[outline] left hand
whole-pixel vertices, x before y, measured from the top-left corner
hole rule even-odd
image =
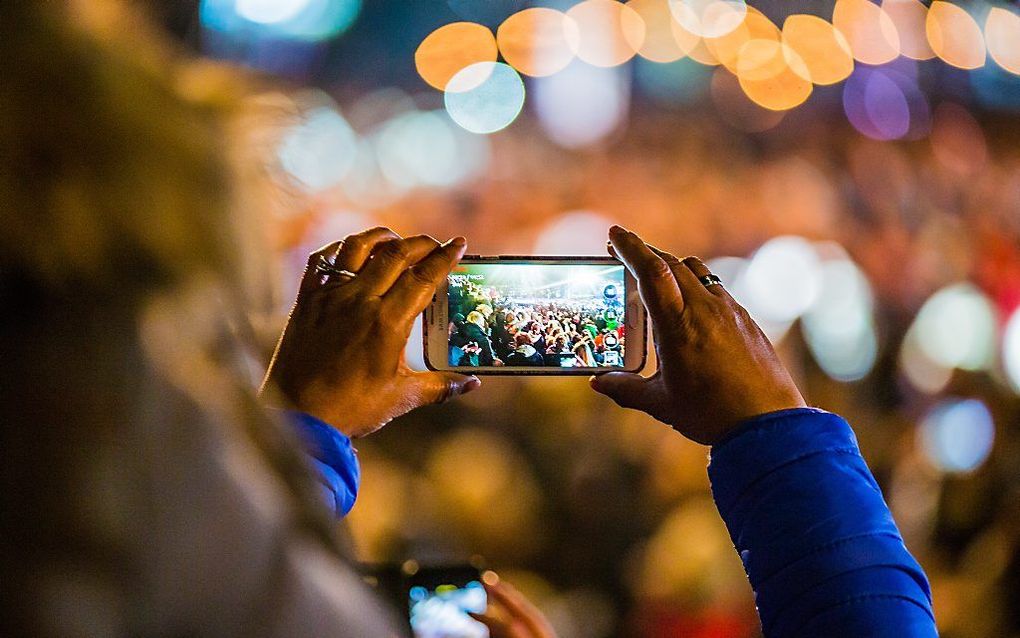
[[[414,321],[431,301],[437,288],[465,252],[466,242],[461,236],[442,244],[428,236],[401,238],[387,228],[374,228],[330,244],[310,255],[291,316],[281,337],[263,385],[263,395],[278,393],[278,403],[314,415],[351,437],[364,436],[382,427],[394,418],[426,404],[438,403],[480,387],[478,378],[449,372],[420,372],[409,369],[404,359],[404,350]],[[326,277],[316,268],[322,258],[337,268],[357,274],[351,279],[336,281],[332,275]]]
[[[555,631],[542,613],[516,589],[508,583],[499,579],[493,572],[487,572],[482,579],[488,596],[488,608],[484,614],[470,614],[477,620],[489,628],[490,638],[556,638]]]

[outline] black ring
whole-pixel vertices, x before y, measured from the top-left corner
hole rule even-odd
[[[709,274],[699,277],[699,281],[707,288],[713,285],[722,285],[722,281],[721,278],[714,274],[710,273]]]

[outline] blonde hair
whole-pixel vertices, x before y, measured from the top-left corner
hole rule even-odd
[[[485,317],[480,311],[470,311],[466,318],[467,322],[474,324],[484,329],[486,326],[486,322]]]

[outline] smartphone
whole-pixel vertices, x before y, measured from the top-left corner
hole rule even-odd
[[[646,319],[635,281],[622,263],[610,257],[583,257],[465,256],[441,286],[423,316],[423,346],[426,366],[433,370],[451,370],[474,374],[529,375],[554,375],[589,374],[614,370],[637,372],[643,368],[646,356]]]
[[[482,613],[486,610],[487,599],[478,568],[468,565],[458,566],[417,568],[415,572],[408,576],[408,604],[410,625],[415,638],[488,638],[488,631],[486,627],[469,616],[467,612]]]

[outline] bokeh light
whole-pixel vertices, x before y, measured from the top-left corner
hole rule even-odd
[[[620,126],[628,112],[630,95],[629,74],[620,67],[610,68],[599,68],[576,60],[561,72],[549,77],[536,79],[532,86],[533,103],[541,126],[555,143],[566,148],[577,148],[592,144],[606,137]]]
[[[688,32],[707,38],[713,38],[723,36],[739,26],[747,12],[747,4],[742,0],[669,0],[671,13],[676,21]]]
[[[881,69],[861,68],[844,84],[843,99],[845,112],[851,124],[862,134],[877,140],[891,140],[905,137],[911,129],[911,109],[905,92],[890,74]]]
[[[322,106],[310,110],[301,122],[294,126],[283,138],[277,150],[277,154],[282,168],[302,185],[312,191],[324,190],[340,183],[352,167],[358,143],[358,137],[344,118],[335,109],[328,106]]]
[[[993,7],[988,14],[985,25],[985,36],[988,53],[997,64],[1007,71],[1020,75],[1020,15],[1004,8],[998,7]]]
[[[199,10],[200,20],[204,28],[242,40],[265,39],[311,41],[319,41],[334,37],[348,29],[357,17],[361,8],[361,0],[202,0]]]
[[[815,302],[801,319],[807,345],[822,369],[832,378],[843,381],[857,380],[868,374],[875,362],[878,350],[878,342],[873,315],[873,296],[869,282],[854,262],[847,257],[840,247],[836,247],[836,258],[824,260],[821,267],[821,282],[820,293]]]
[[[854,60],[850,46],[844,35],[828,22],[816,16],[801,14],[788,16],[782,28],[783,43],[803,61],[803,65],[790,65],[795,73],[802,69],[807,71],[805,79],[819,85],[827,85],[836,83],[846,79],[854,70]]]
[[[941,289],[925,302],[908,332],[907,340],[916,342],[922,352],[933,362],[945,368],[955,368],[967,370],[986,370],[992,365],[995,355],[996,317],[994,307],[986,295],[970,283],[958,283]]]
[[[960,6],[940,0],[935,0],[929,9],[926,20],[926,31],[929,44],[937,56],[948,64],[964,69],[973,69],[984,65],[986,53],[984,37],[978,24],[970,14]]]
[[[433,87],[440,90],[448,90],[448,84],[453,77],[468,66],[478,63],[495,61],[497,57],[497,46],[495,37],[489,29],[479,24],[467,22],[457,22],[442,26],[431,33],[419,44],[414,57],[416,69],[423,80]],[[478,69],[491,67],[476,67],[476,74]]]
[[[506,62],[525,75],[538,77],[550,75],[563,69],[573,60],[580,45],[580,32],[576,21],[559,11],[549,8],[537,7],[518,12],[506,19],[499,27],[496,36],[499,50]]]
[[[928,43],[925,29],[928,7],[919,0],[883,0],[882,7],[891,19],[895,26],[899,37],[900,51],[903,56],[917,60],[925,60],[933,58],[935,54]]]
[[[978,399],[952,399],[941,401],[924,417],[920,429],[921,446],[929,460],[940,470],[950,473],[965,473],[975,470],[983,464],[991,452],[995,438],[995,425],[988,407]]]
[[[1012,315],[1006,325],[1003,336],[1003,349],[1002,354],[1004,369],[1014,389],[1020,394],[1020,307]]]
[[[746,43],[741,49],[738,60],[738,75],[741,88],[752,101],[766,109],[779,111],[791,109],[805,102],[813,91],[813,84],[804,77],[809,75],[806,64],[797,53],[781,42],[758,39]]]
[[[611,219],[600,213],[586,210],[567,211],[544,227],[539,234],[533,249],[534,254],[541,255],[602,255],[606,253],[606,242],[608,238],[608,230],[613,223]]]
[[[891,18],[882,7],[868,0],[837,0],[834,8],[832,21],[834,26],[846,37],[855,59],[866,64],[880,65],[891,61],[900,55],[900,40],[896,27]]]
[[[626,5],[634,10],[642,19],[645,25],[645,36],[637,54],[648,60],[661,63],[671,62],[682,58],[698,44],[698,37],[675,27],[676,23],[671,14],[668,0],[629,0]]]
[[[780,42],[780,30],[768,17],[752,7],[747,7],[745,16],[738,26],[726,34],[716,37],[704,39],[704,44],[718,62],[733,72],[739,74],[739,62],[743,48],[746,44],[758,40],[765,40],[771,42]]]
[[[394,118],[381,128],[376,137],[376,148],[380,168],[390,183],[402,188],[412,188],[417,186],[438,187],[450,187],[484,171],[489,159],[488,145],[484,137],[468,134],[453,124],[444,110],[432,111],[412,111]]]
[[[446,109],[453,121],[471,133],[487,134],[501,130],[514,121],[524,106],[525,90],[522,79],[515,70],[506,64],[493,62],[480,62],[471,65],[457,73],[449,82],[444,97]]]
[[[804,238],[795,236],[782,236],[770,240],[761,246],[753,256],[743,276],[748,311],[769,321],[782,322],[795,320],[815,304],[821,291],[822,279],[821,264],[817,253],[812,244]]]
[[[645,22],[633,8],[614,0],[585,0],[569,8],[566,15],[575,21],[579,29],[576,54],[582,60],[597,67],[610,67],[620,65],[632,58],[643,44],[645,37]]]
[[[285,21],[292,18],[309,4],[309,0],[294,0],[290,1],[270,0],[236,0],[236,7],[237,14],[253,22],[269,24]]]

